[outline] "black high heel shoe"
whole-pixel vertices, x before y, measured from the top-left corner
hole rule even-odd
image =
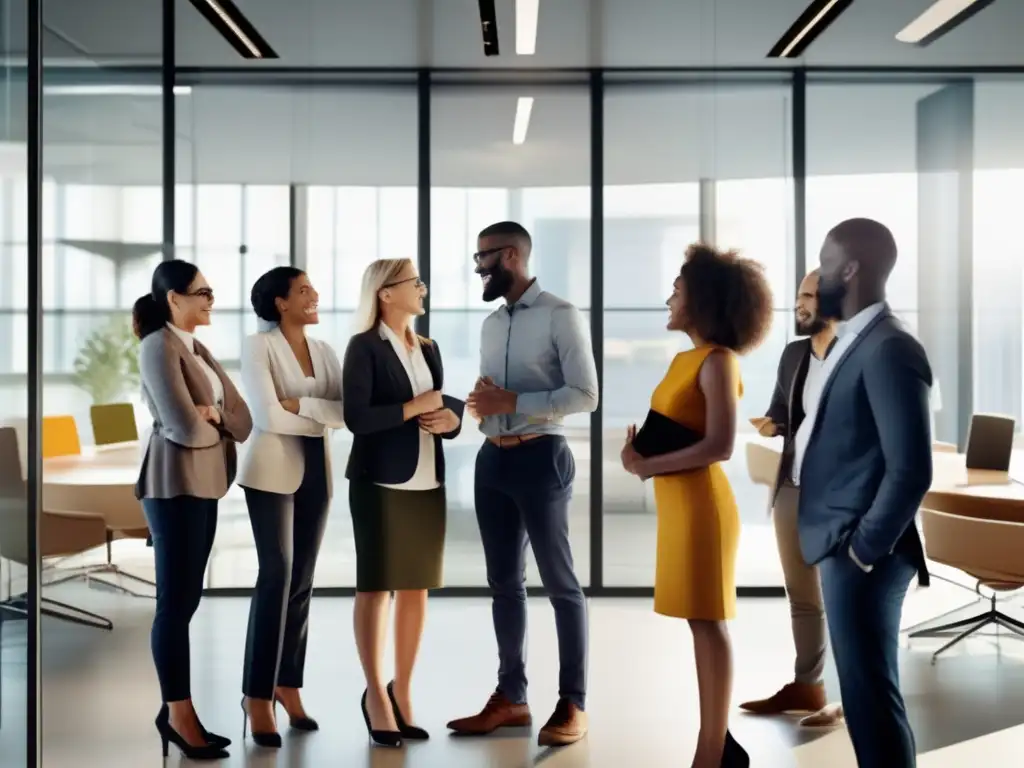
[[[155,725],[161,737],[162,745],[162,754],[165,759],[169,756],[169,745],[173,743],[181,752],[186,759],[198,761],[210,761],[224,759],[231,755],[219,745],[210,743],[199,746],[190,745],[170,724],[169,717],[169,709],[165,706],[160,711],[155,719]]]
[[[723,756],[721,764],[722,768],[749,768],[750,762],[749,756],[745,749],[733,738],[731,732],[727,731],[725,744],[723,752]]]
[[[199,722],[199,727],[202,734],[208,743],[223,748],[232,745],[232,740],[228,738],[209,731]],[[166,702],[164,703],[158,716],[160,718],[169,721],[169,708]]]
[[[289,713],[289,724],[292,729],[307,732],[319,731],[319,724],[315,719],[305,716],[293,719]],[[274,704],[280,704],[284,707],[284,703],[275,693]],[[285,708],[287,713],[287,706]]]
[[[367,707],[367,701],[368,691],[364,690],[361,700],[361,706],[362,712],[371,742],[376,746],[391,748],[400,748],[402,745],[402,734],[398,731],[393,731],[377,730],[373,729]]]
[[[405,720],[394,694],[393,681],[388,683],[387,688],[387,692],[398,728],[402,737],[411,740],[425,740],[429,739],[429,734],[425,729],[412,725],[408,724]]]
[[[267,732],[261,733],[253,731],[251,734],[253,742],[259,746],[269,748],[279,748],[283,745],[281,735],[277,732]],[[246,738],[249,721],[249,715],[247,710],[245,696],[241,701],[241,708],[243,712],[243,740]]]

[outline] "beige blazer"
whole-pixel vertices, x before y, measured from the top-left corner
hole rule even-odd
[[[171,498],[182,495],[208,499],[223,498],[234,479],[237,461],[235,444],[246,441],[253,427],[249,409],[226,373],[202,344],[195,342],[196,353],[213,369],[223,384],[224,394],[220,424],[216,426],[201,418],[195,409],[197,405],[214,406],[214,395],[209,379],[183,340],[168,328],[146,336],[140,344],[140,366],[143,398],[155,421],[146,447],[135,492],[137,498]]]
[[[344,428],[341,366],[332,347],[321,339],[307,338],[315,376],[312,381],[307,381],[291,348],[279,328],[247,337],[241,359],[242,385],[252,409],[254,428],[242,458],[237,480],[241,487],[284,495],[294,494],[301,485],[305,471],[302,437],[322,437],[324,444],[329,499],[333,491],[329,429]],[[299,412],[294,414],[284,409],[280,401],[287,398],[298,398]]]

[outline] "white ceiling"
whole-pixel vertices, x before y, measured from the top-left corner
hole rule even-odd
[[[236,0],[283,57],[275,66],[590,66],[731,66],[764,64],[763,53],[808,2],[800,0],[541,0],[537,57],[515,57],[513,0],[497,0],[504,55],[488,60],[481,53],[474,0]],[[176,98],[178,182],[415,185],[417,174],[417,91],[411,83],[384,87],[196,85],[190,94]],[[614,184],[783,176],[791,169],[790,89],[766,73],[763,84],[701,86],[629,85],[610,75],[605,105],[605,181]],[[432,174],[437,186],[521,186],[582,185],[590,183],[590,127],[588,90],[580,86],[435,86],[432,97]],[[44,102],[47,171],[70,182],[160,184],[161,105],[158,96],[50,96]],[[816,81],[808,91],[808,168],[814,174],[913,170],[915,158],[914,104],[941,84],[836,85]],[[809,64],[964,64],[1024,63],[1015,32],[1024,27],[1024,1],[1001,0],[931,48],[921,50],[900,45],[891,36],[929,0],[859,0],[809,51]],[[159,0],[46,0],[48,63],[78,64],[107,60],[156,61],[160,37]],[[977,89],[976,158],[980,167],[1024,167],[1024,79],[1018,83],[984,80]],[[248,67],[184,0],[178,0],[178,58],[181,65]],[[24,86],[7,85],[0,139],[23,141]],[[514,147],[511,138],[516,99],[525,94],[536,97],[527,143]],[[79,76],[99,86],[111,82],[101,69],[87,69]],[[56,69],[46,83],[58,84]]]
[[[536,56],[514,55],[514,0],[496,0],[501,56],[489,58],[482,56],[477,0],[235,0],[282,58],[267,65],[294,67],[530,67],[759,66],[769,64],[764,54],[807,5],[810,0],[541,0]],[[963,66],[1024,64],[1024,48],[1019,43],[1019,31],[1024,28],[1024,4],[1018,0],[999,0],[967,23],[928,48],[920,49],[896,42],[894,35],[934,0],[858,0],[796,62],[814,65],[918,65]],[[46,0],[47,52],[50,57],[87,55],[97,61],[160,61],[161,0]],[[177,56],[179,66],[261,66],[243,61],[185,0],[177,0]]]

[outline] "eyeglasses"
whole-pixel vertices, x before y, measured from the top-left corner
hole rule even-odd
[[[213,288],[205,287],[185,294],[190,297],[196,297],[208,300],[213,300],[214,296]]]
[[[421,280],[419,276],[411,278],[408,278],[383,285],[382,289],[394,287],[410,282],[414,282],[414,286],[417,288],[425,287],[425,282]]]
[[[473,254],[472,259],[475,264],[479,266],[483,260],[487,260],[491,257],[505,250],[512,246],[501,246],[480,251]]]

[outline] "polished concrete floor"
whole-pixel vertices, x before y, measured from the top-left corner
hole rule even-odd
[[[241,743],[239,691],[247,599],[206,599],[193,625],[193,692],[206,726],[237,739],[226,766],[425,768],[493,767],[598,768],[689,766],[697,725],[696,685],[686,625],[653,614],[647,600],[606,599],[590,601],[591,644],[589,705],[591,732],[585,741],[557,752],[536,747],[535,733],[515,731],[484,739],[452,739],[443,730],[448,718],[477,710],[493,687],[496,661],[487,600],[434,599],[415,686],[416,719],[434,733],[431,741],[396,752],[368,749],[358,704],[363,685],[351,635],[351,600],[324,598],[314,602],[305,694],[309,710],[321,721],[321,733],[287,736],[279,754]],[[77,768],[82,765],[129,768],[160,765],[160,744],[151,722],[160,701],[147,645],[153,602],[73,585],[51,589],[49,595],[108,614],[116,626],[108,633],[44,619],[44,765],[48,768]],[[990,768],[1019,765],[1024,736],[1024,643],[1007,636],[990,635],[968,642],[932,665],[929,658],[938,641],[916,641],[902,652],[903,685],[922,756],[920,768],[960,768],[975,762]],[[791,669],[788,611],[782,599],[744,599],[733,628],[736,656],[735,701],[762,695],[787,679]],[[735,714],[731,729],[751,753],[754,768],[793,766],[850,768],[856,764],[844,729],[801,730],[791,718],[760,719]],[[19,766],[24,694],[24,623],[7,621],[3,628],[3,712],[0,765]],[[553,619],[546,601],[531,600],[529,670],[535,719],[545,720],[556,699],[557,659]],[[942,583],[909,596],[905,617],[907,625],[955,606],[970,596]],[[1019,605],[1009,604],[1005,610],[1024,615]],[[180,764],[175,753],[168,764]]]

